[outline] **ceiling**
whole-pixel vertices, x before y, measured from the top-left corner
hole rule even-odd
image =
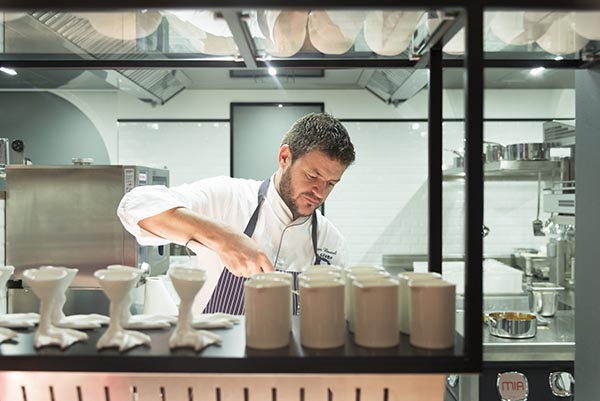
[[[228,69],[197,68],[179,70],[191,80],[186,89],[224,89],[228,90],[243,89],[315,89],[324,90],[347,89],[361,89],[361,77],[367,70],[356,69],[338,70],[325,70],[322,77],[308,77],[288,76],[274,77],[261,75],[249,78],[231,78]],[[21,69],[15,77],[0,73],[0,89],[24,89],[106,90],[114,90],[114,86],[105,81],[107,73],[103,71],[36,69]],[[548,69],[538,76],[531,75],[529,69],[494,68],[485,70],[485,88],[491,89],[572,89],[575,85],[575,71],[566,69]],[[449,68],[444,70],[444,87],[450,89],[459,89],[463,87],[463,69]]]

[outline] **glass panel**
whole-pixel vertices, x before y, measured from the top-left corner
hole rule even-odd
[[[37,11],[0,13],[0,54],[7,59],[31,57],[36,59],[145,60],[182,58],[235,60],[241,52],[238,46],[248,46],[257,58],[335,59],[409,59],[412,38],[415,31],[418,39],[429,35],[449,19],[443,12],[432,10],[246,10],[239,16],[253,43],[245,43],[248,39],[237,30],[237,37],[233,34],[229,22],[218,11],[200,10],[147,10],[124,12],[71,12]],[[487,59],[587,59],[600,52],[599,12],[535,11],[486,11],[484,22],[484,47]],[[464,54],[464,28],[443,47],[446,58],[462,58]]]
[[[513,58],[556,59],[580,59],[580,53],[594,53],[598,51],[600,32],[597,21],[600,17],[600,13],[596,12],[525,11],[486,12],[484,26],[485,33],[484,46],[487,58]]]
[[[423,16],[424,11],[409,11],[391,10],[387,11],[325,10],[260,10],[255,12],[250,12],[247,24],[252,35],[259,56],[277,58],[286,57],[309,58],[337,57],[352,58],[367,58],[389,57],[408,58],[408,51],[413,31]]]
[[[102,12],[63,12],[41,11],[21,13],[0,13],[0,26],[2,33],[3,54],[22,57],[30,55],[45,59],[96,59],[160,59],[178,57],[188,57],[235,56],[238,50],[230,30],[224,19],[216,17],[214,13],[209,11],[164,11]]]

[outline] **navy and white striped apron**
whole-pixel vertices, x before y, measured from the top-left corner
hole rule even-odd
[[[208,303],[204,309],[204,313],[216,313],[218,312],[236,315],[240,315],[244,314],[244,283],[248,278],[234,276],[225,266]],[[267,179],[261,183],[258,193],[258,204],[251,217],[244,231],[245,236],[252,237],[256,227],[259,211],[265,198],[266,193],[271,179]],[[311,221],[312,227],[311,235],[312,239],[313,249],[315,256],[315,264],[321,264],[321,261],[329,265],[329,261],[320,257],[317,252],[317,221],[316,212],[313,212]],[[297,277],[300,272],[286,272],[292,274],[293,278],[294,290],[298,290],[298,286]],[[294,293],[293,298],[294,315],[298,313],[298,297]]]

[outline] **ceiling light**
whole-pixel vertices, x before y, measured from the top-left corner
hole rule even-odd
[[[17,72],[13,69],[2,67],[0,67],[0,71],[12,76],[13,76],[17,75]]]
[[[283,108],[283,104],[278,104],[278,108]]]
[[[557,56],[553,59],[556,61],[560,61],[564,59],[565,58],[561,56]]]
[[[538,67],[530,70],[530,75],[535,76],[539,76],[544,73],[545,68],[543,67]]]
[[[277,74],[277,69],[273,67],[269,67],[268,70],[269,75],[274,76],[278,75]]]
[[[420,128],[420,124],[418,123],[413,123],[412,125],[412,129],[414,130],[418,130]]]

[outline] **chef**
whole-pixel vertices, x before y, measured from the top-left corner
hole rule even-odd
[[[345,265],[347,257],[343,237],[333,224],[317,210],[327,198],[341,178],[346,169],[355,159],[354,147],[345,128],[338,120],[326,113],[312,113],[296,121],[284,136],[278,154],[278,169],[272,176],[260,181],[227,177],[215,177],[171,188],[163,186],[143,186],[135,188],[124,196],[118,207],[118,215],[126,229],[135,236],[141,245],[161,245],[172,242],[187,246],[196,253],[196,264],[207,271],[207,280],[196,299],[193,312],[243,314],[243,282],[253,274],[278,270],[289,272],[296,277],[302,267],[314,264]]]

